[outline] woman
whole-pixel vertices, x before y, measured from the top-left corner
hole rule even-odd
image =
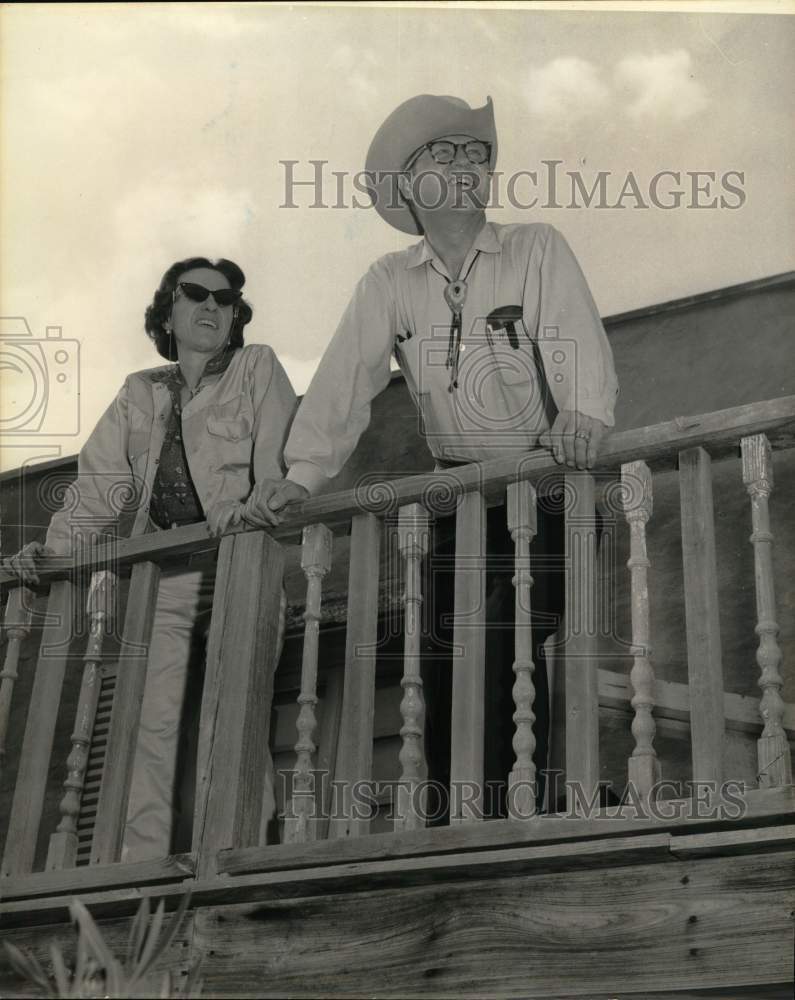
[[[232,261],[189,258],[168,268],[145,314],[145,329],[161,356],[174,363],[130,375],[79,454],[77,479],[70,492],[71,502],[52,517],[45,544],[29,543],[10,562],[25,583],[38,583],[37,562],[46,555],[73,555],[100,532],[137,535],[205,520],[216,537],[241,521],[257,498],[257,483],[283,476],[282,450],[297,403],[291,384],[270,346],[243,346],[243,329],[252,317],[252,309],[243,299],[244,272]],[[186,734],[201,697],[201,662],[191,670],[197,641],[206,636],[211,608],[217,548],[175,565],[163,564],[153,628],[122,858],[134,862],[164,856],[174,849],[175,817],[181,810],[176,785],[193,786],[176,775],[191,773],[195,749],[186,750]],[[189,800],[182,802],[182,814],[189,812]]]

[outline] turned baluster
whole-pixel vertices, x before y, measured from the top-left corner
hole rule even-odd
[[[307,581],[303,651],[300,693],[297,700],[300,707],[296,725],[299,739],[295,745],[296,759],[293,781],[292,807],[285,821],[284,836],[285,842],[296,843],[315,839],[315,824],[309,821],[315,817],[315,784],[312,766],[312,757],[316,749],[314,738],[317,722],[316,716],[319,631],[322,579],[331,567],[332,551],[332,534],[323,524],[305,526],[303,533],[301,566]]]
[[[787,737],[783,727],[784,703],[781,694],[783,680],[780,671],[782,652],[777,640],[779,629],[777,622],[772,560],[773,536],[770,529],[768,500],[773,488],[773,471],[771,447],[764,434],[743,438],[741,444],[743,481],[751,499],[753,533],[749,536],[754,549],[757,618],[756,633],[759,638],[756,660],[761,671],[759,686],[762,692],[760,703],[763,730],[758,742],[758,779],[760,788],[775,787],[792,783],[792,765]]]
[[[536,742],[533,730],[535,697],[531,615],[531,589],[533,585],[530,561],[530,545],[537,532],[536,492],[530,483],[521,482],[508,485],[507,493],[507,523],[515,545],[515,573],[512,579],[515,590],[515,659],[513,665],[515,680],[512,691],[515,708],[513,716],[515,730],[512,742],[516,760],[509,776],[509,815],[523,819],[534,814],[536,799],[534,784],[536,776],[533,758]]]
[[[22,643],[31,630],[33,592],[21,586],[10,591],[5,611],[4,625],[8,643],[3,667],[0,673],[0,772],[6,752],[5,747],[8,729],[12,696],[15,682],[18,678],[18,667]]]
[[[628,777],[641,797],[648,797],[653,787],[661,778],[660,764],[653,743],[656,727],[653,715],[655,700],[655,674],[651,663],[650,630],[650,610],[647,571],[650,565],[646,544],[646,525],[652,514],[653,505],[651,472],[644,461],[623,464],[621,471],[624,515],[630,530],[630,557],[627,562],[631,578],[632,651],[634,659],[630,677],[633,692],[631,704],[635,714],[630,728],[636,744],[628,761]]]
[[[71,736],[72,749],[67,759],[67,777],[64,783],[65,793],[60,804],[61,819],[50,839],[46,867],[51,870],[75,866],[78,841],[77,826],[94,721],[101,682],[100,672],[104,637],[110,632],[113,623],[116,577],[111,571],[99,571],[92,574],[87,603],[89,634],[84,661],[84,667],[73,732]]]
[[[422,562],[428,551],[429,539],[429,521],[427,512],[419,503],[400,507],[398,523],[398,545],[405,567],[405,589],[403,597],[405,612],[404,669],[401,685],[403,692],[400,708],[403,724],[400,730],[402,744],[399,756],[401,775],[397,791],[395,831],[417,829],[425,825],[425,791],[424,782],[427,776],[427,766],[424,754],[424,731],[425,707],[420,669],[421,614],[423,599],[421,586]]]

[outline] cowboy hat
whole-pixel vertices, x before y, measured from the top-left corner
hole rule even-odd
[[[367,155],[365,169],[369,193],[380,216],[392,226],[406,233],[419,234],[420,230],[411,211],[399,192],[397,178],[411,155],[426,143],[445,135],[470,135],[491,144],[490,170],[494,169],[497,153],[497,141],[492,100],[488,96],[486,105],[475,110],[460,98],[424,94],[414,97],[404,102],[387,117],[374,136]]]

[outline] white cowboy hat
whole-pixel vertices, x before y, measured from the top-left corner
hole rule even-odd
[[[420,230],[408,206],[399,192],[397,178],[411,155],[426,143],[445,135],[470,135],[491,144],[490,170],[494,170],[497,154],[497,140],[492,100],[489,96],[484,107],[473,109],[460,98],[424,94],[408,99],[390,114],[377,131],[371,143],[366,160],[367,185],[375,208],[384,220],[397,229],[410,234],[419,234]]]

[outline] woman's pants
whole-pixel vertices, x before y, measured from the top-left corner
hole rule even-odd
[[[206,643],[211,614],[217,556],[216,551],[192,556],[186,568],[162,569],[150,644],[146,680],[121,859],[130,862],[160,858],[172,853],[190,850],[199,719],[203,686]],[[274,810],[272,764],[263,778],[266,786],[263,813]],[[281,650],[285,604],[283,595],[279,646]]]

